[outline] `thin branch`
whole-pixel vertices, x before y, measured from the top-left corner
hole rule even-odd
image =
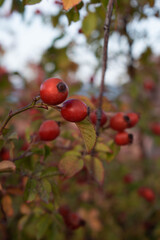
[[[105,20],[104,29],[104,39],[103,54],[102,71],[101,83],[99,96],[98,100],[99,100],[98,104],[97,115],[96,132],[97,137],[99,136],[100,124],[102,112],[102,105],[103,99],[104,85],[105,77],[108,61],[108,45],[109,35],[111,20],[112,13],[115,0],[109,0],[107,8],[106,16]]]
[[[10,120],[15,116],[27,110],[34,108],[39,108],[48,109],[48,105],[42,102],[40,103],[36,103],[40,100],[40,96],[36,96],[38,97],[35,97],[31,103],[26,106],[14,111],[11,110],[6,118],[2,123],[0,127],[0,137],[3,133],[3,131]]]

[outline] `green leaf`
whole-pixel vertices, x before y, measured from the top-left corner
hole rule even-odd
[[[44,202],[48,203],[50,196],[50,194],[52,190],[50,182],[46,179],[41,179],[38,183],[38,192],[40,197]]]
[[[24,195],[24,199],[25,201],[29,201],[29,202],[34,200],[37,194],[37,181],[34,179],[29,179],[26,185]]]
[[[59,162],[59,168],[60,172],[62,172],[66,177],[70,178],[80,171],[83,168],[84,164],[83,160],[78,158],[75,156],[68,156],[64,158]]]
[[[74,9],[71,9],[68,13],[67,11],[66,15],[68,19],[69,25],[70,25],[72,21],[75,22],[79,20],[79,15],[80,17],[79,11],[78,11],[73,8]]]
[[[88,119],[86,119],[81,122],[76,123],[76,124],[80,131],[84,140],[87,151],[90,152],[94,146],[96,141],[96,135],[95,130],[93,126]]]
[[[3,136],[6,141],[9,140],[11,140],[18,139],[18,135],[17,134],[14,130],[12,126],[11,128],[7,129],[4,129],[3,132]]]
[[[42,239],[45,235],[49,227],[52,223],[52,218],[47,214],[40,216],[38,221],[36,225],[36,233],[37,239]]]
[[[106,159],[108,162],[111,162],[118,154],[120,150],[120,146],[119,146],[112,140],[108,142],[108,144],[109,148],[113,151],[110,153],[108,151]]]
[[[82,30],[84,34],[88,37],[89,37],[96,28],[97,26],[97,17],[95,13],[91,13],[91,11],[84,19],[82,25]]]
[[[74,150],[69,150],[71,151],[67,151],[64,155],[64,157],[71,156],[80,157],[81,155],[82,154],[78,151]]]
[[[41,0],[24,0],[24,5],[31,5],[36,4],[41,2]]]
[[[110,147],[103,143],[97,143],[96,145],[96,149],[95,147],[96,151],[97,151],[109,153],[112,153],[112,150],[109,148]]]
[[[88,155],[86,156],[85,157],[85,164],[88,170],[93,177],[99,185],[102,185],[104,181],[104,167],[102,163],[98,158],[92,157]]]
[[[50,147],[46,145],[44,147],[44,159],[45,159],[50,155],[51,151]]]
[[[4,2],[4,0],[0,0],[0,6],[2,6]]]
[[[56,172],[57,174],[58,170],[56,167],[49,167],[45,169],[41,172],[40,176],[41,178],[45,177],[49,177],[55,175]]]

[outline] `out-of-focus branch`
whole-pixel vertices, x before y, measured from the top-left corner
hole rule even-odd
[[[102,105],[103,99],[104,85],[105,77],[108,61],[108,45],[109,35],[111,20],[112,13],[115,0],[109,0],[107,8],[106,16],[105,20],[104,29],[104,39],[103,54],[102,69],[102,73],[100,89],[98,101],[97,118],[96,129],[96,133],[97,137],[99,136],[100,124],[102,112]]]

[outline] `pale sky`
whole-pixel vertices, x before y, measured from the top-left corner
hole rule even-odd
[[[52,14],[56,14],[59,8],[60,7],[53,4],[54,0],[44,0],[40,3],[35,5],[26,6],[25,16],[24,20],[20,14],[14,13],[8,18],[0,17],[0,42],[8,52],[0,64],[7,66],[9,70],[25,72],[26,64],[30,61],[33,62],[38,62],[40,59],[42,54],[50,45],[54,38],[55,38],[59,35],[59,31],[55,29],[49,24],[43,24],[41,16],[35,15],[34,13],[38,8],[45,15]],[[69,27],[65,16],[62,20],[66,28],[67,35],[63,41],[59,42],[60,45],[69,43],[71,39],[76,39],[77,46],[75,50],[75,61],[80,64],[80,68],[77,74],[81,79],[83,81],[87,81],[92,74],[96,65],[96,61],[93,55],[85,46],[85,37],[81,34],[77,35],[78,30],[80,27],[80,22],[74,23]],[[155,54],[160,54],[160,46],[159,42],[160,38],[160,18],[152,17],[149,19],[143,20],[137,24],[135,20],[130,27],[134,33],[138,32],[139,33],[146,32],[148,38],[144,39],[139,39],[135,42],[133,50],[134,56],[137,57],[143,52],[146,46],[151,46]],[[117,68],[117,62],[111,61],[108,67],[106,78],[107,83],[111,83],[118,84],[120,80],[119,76],[122,75],[121,79],[125,79],[125,67],[126,59],[122,57]],[[118,35],[114,34],[110,39],[109,44],[109,56],[112,56],[118,50],[122,50],[127,52],[127,45],[125,39],[119,40]],[[10,0],[6,0],[4,5],[0,9],[0,16],[4,16],[10,11]],[[160,1],[158,0],[156,7],[160,9]]]

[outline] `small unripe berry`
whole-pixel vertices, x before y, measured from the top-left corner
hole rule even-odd
[[[118,132],[116,135],[114,141],[115,139],[116,144],[122,146],[120,145],[125,145],[129,144],[133,142],[133,135],[131,134],[126,133],[128,132]]]
[[[49,78],[42,83],[40,87],[40,96],[43,102],[47,104],[53,105],[57,105],[63,102],[67,98],[68,94],[68,87],[65,82],[58,78]]]
[[[122,131],[128,127],[129,126],[129,122],[130,120],[128,116],[123,114],[124,113],[117,113],[117,114],[113,116],[110,120],[110,127],[115,130],[118,131]]]
[[[135,113],[128,113],[127,115],[129,118],[129,124],[128,128],[130,128],[134,126],[138,123],[139,119],[139,114]]]
[[[50,141],[55,139],[59,135],[60,131],[58,124],[53,120],[47,120],[43,122],[40,127],[39,132],[39,136],[41,140],[46,141]]]
[[[66,101],[65,101],[62,106],[61,110],[61,114],[64,119],[71,122],[79,122],[85,119],[88,113],[88,108],[85,103],[78,99],[70,99]]]
[[[97,119],[97,110],[96,110],[92,112],[91,111],[90,118],[92,123],[96,125]],[[101,119],[100,124],[100,126],[102,126],[106,123],[107,119],[107,117],[104,111],[102,111]]]

